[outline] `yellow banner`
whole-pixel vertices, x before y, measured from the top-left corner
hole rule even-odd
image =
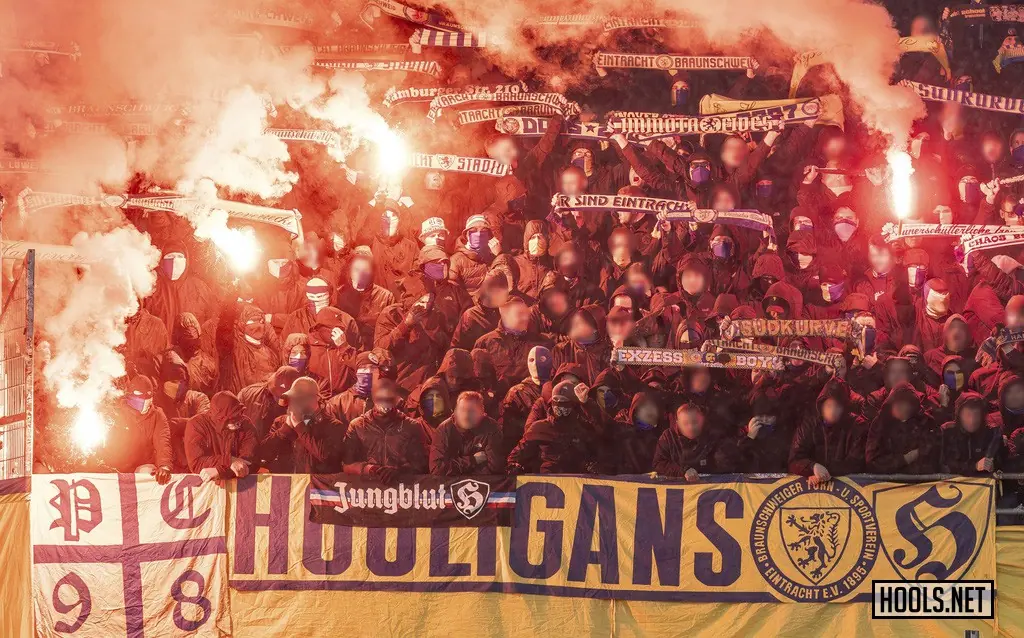
[[[295,591],[497,592],[641,601],[725,603],[826,602],[863,602],[869,599],[872,580],[995,579],[994,481],[968,478],[926,484],[857,483],[843,478],[815,488],[799,477],[758,481],[689,484],[649,480],[610,480],[573,477],[520,477],[515,518],[512,528],[365,529],[323,526],[309,521],[309,478],[298,476],[259,476],[239,481],[229,495],[228,529],[229,583],[240,592]]]
[[[19,479],[0,480],[0,636],[32,636],[32,560],[30,538],[28,533],[30,516],[29,480]]]
[[[897,42],[897,47],[901,55],[913,52],[929,53],[934,56],[942,68],[944,75],[948,80],[951,76],[951,71],[946,51],[941,39],[938,35],[925,35],[923,36],[913,36],[900,38]],[[808,71],[815,66],[822,64],[828,61],[822,53],[817,51],[810,51],[796,55],[791,80],[789,97],[794,98],[800,83]]]

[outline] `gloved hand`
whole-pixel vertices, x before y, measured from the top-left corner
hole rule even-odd
[[[377,465],[374,470],[374,474],[382,483],[389,484],[393,483],[397,477],[399,472],[398,468],[391,466],[381,466]]]
[[[170,481],[171,475],[171,469],[164,467],[159,467],[154,470],[153,475],[159,485],[166,485]]]

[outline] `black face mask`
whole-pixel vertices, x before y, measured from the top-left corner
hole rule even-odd
[[[777,283],[778,280],[773,277],[767,276],[763,276],[756,279],[756,288],[762,295],[767,293],[767,291],[773,284]]]

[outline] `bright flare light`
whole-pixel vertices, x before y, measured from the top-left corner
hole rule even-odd
[[[911,176],[914,172],[910,155],[904,151],[896,149],[889,149],[886,154],[891,175],[890,194],[895,215],[901,222],[909,215],[913,206],[913,194]]]
[[[390,129],[384,129],[375,138],[377,150],[377,169],[382,176],[393,177],[402,175],[410,164],[410,152],[403,138],[397,133]]]
[[[252,271],[257,266],[261,252],[261,247],[252,229],[248,228],[237,229],[224,226],[211,232],[210,239],[227,260],[232,270],[237,274],[244,274]]]
[[[78,411],[70,430],[70,436],[73,443],[83,454],[87,455],[105,442],[109,426],[93,405],[82,405],[78,407]]]

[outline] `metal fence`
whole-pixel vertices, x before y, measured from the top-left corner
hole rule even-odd
[[[0,344],[0,480],[31,475],[33,461],[33,404],[34,282],[35,251],[29,251],[23,262],[15,265],[13,283],[2,292],[3,305],[0,311],[0,330],[2,337]]]

